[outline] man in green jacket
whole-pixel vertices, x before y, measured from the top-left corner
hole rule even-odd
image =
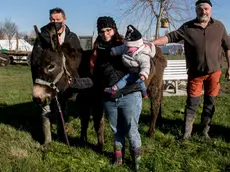
[[[193,20],[187,22],[182,25],[178,30],[171,32],[167,35],[153,41],[154,45],[163,45],[167,43],[178,42],[182,40],[184,41],[184,45],[187,69],[188,69],[187,100],[185,108],[185,128],[183,138],[184,139],[191,137],[191,135],[195,114],[200,102],[200,97],[202,93],[202,89],[204,88],[204,99],[203,110],[201,118],[201,123],[203,126],[203,134],[205,138],[210,138],[208,132],[210,128],[211,121],[215,110],[215,99],[218,94],[220,88],[220,84],[219,82],[221,74],[221,69],[222,49],[225,51],[228,64],[228,68],[226,72],[226,78],[230,81],[230,41],[224,26],[220,21],[216,20],[211,17],[212,9],[212,3],[208,0],[198,0],[195,5],[196,5],[196,11],[197,17]]]

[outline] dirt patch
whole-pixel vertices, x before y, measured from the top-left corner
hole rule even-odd
[[[24,158],[28,157],[28,151],[27,150],[16,147],[12,147],[9,153],[10,155],[11,156],[20,158]]]

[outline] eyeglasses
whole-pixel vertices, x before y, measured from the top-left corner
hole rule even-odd
[[[100,30],[99,34],[102,35],[105,33],[112,33],[110,32],[114,29],[111,28],[110,29]]]

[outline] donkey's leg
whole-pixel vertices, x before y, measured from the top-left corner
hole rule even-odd
[[[87,141],[87,131],[89,123],[90,117],[90,90],[86,91],[88,92],[82,92],[78,93],[76,99],[76,103],[77,113],[80,118],[81,122],[81,127],[80,142],[81,144],[85,144]]]
[[[150,137],[154,135],[156,123],[158,115],[160,115],[161,118],[161,106],[163,90],[160,86],[160,88],[155,87],[154,89],[154,86],[151,90],[150,94],[151,102],[151,109],[150,107],[151,115],[151,120],[149,129],[148,134]]]
[[[80,140],[81,144],[83,144],[87,142],[87,131],[90,119],[90,106],[85,104],[81,104],[83,105],[79,108],[82,110],[80,110],[81,126],[81,131]]]
[[[97,134],[98,142],[98,146],[97,144],[98,150],[98,151],[102,151],[104,143],[104,126],[103,109],[103,105],[98,103],[97,105],[95,104],[93,105],[92,110],[93,117],[94,123],[94,128]]]

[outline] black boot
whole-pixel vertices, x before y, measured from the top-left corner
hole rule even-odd
[[[207,117],[202,117],[201,119],[201,123],[203,127],[203,129],[202,133],[205,139],[210,139],[210,137],[208,133],[210,128],[211,120],[211,118]]]
[[[215,101],[216,97],[212,96],[204,96],[204,103],[203,110],[201,118],[201,125],[203,126],[203,130],[202,133],[204,137],[204,138],[209,139],[210,139],[210,137],[208,133],[209,131],[212,119],[213,116],[215,111]]]
[[[44,143],[45,145],[51,142],[52,141],[51,130],[51,126],[49,118],[48,118],[44,116],[42,116],[42,127],[44,138]]]
[[[194,118],[195,120],[195,115],[193,114],[186,114],[185,117],[185,125],[183,139],[187,139],[191,137],[192,130],[193,126]]]
[[[197,109],[199,105],[200,99],[200,97],[192,97],[188,96],[187,101],[187,103],[185,109],[185,113],[184,124],[185,124],[183,137],[182,140],[190,138],[191,136],[193,125],[194,120],[195,118],[195,114]]]

